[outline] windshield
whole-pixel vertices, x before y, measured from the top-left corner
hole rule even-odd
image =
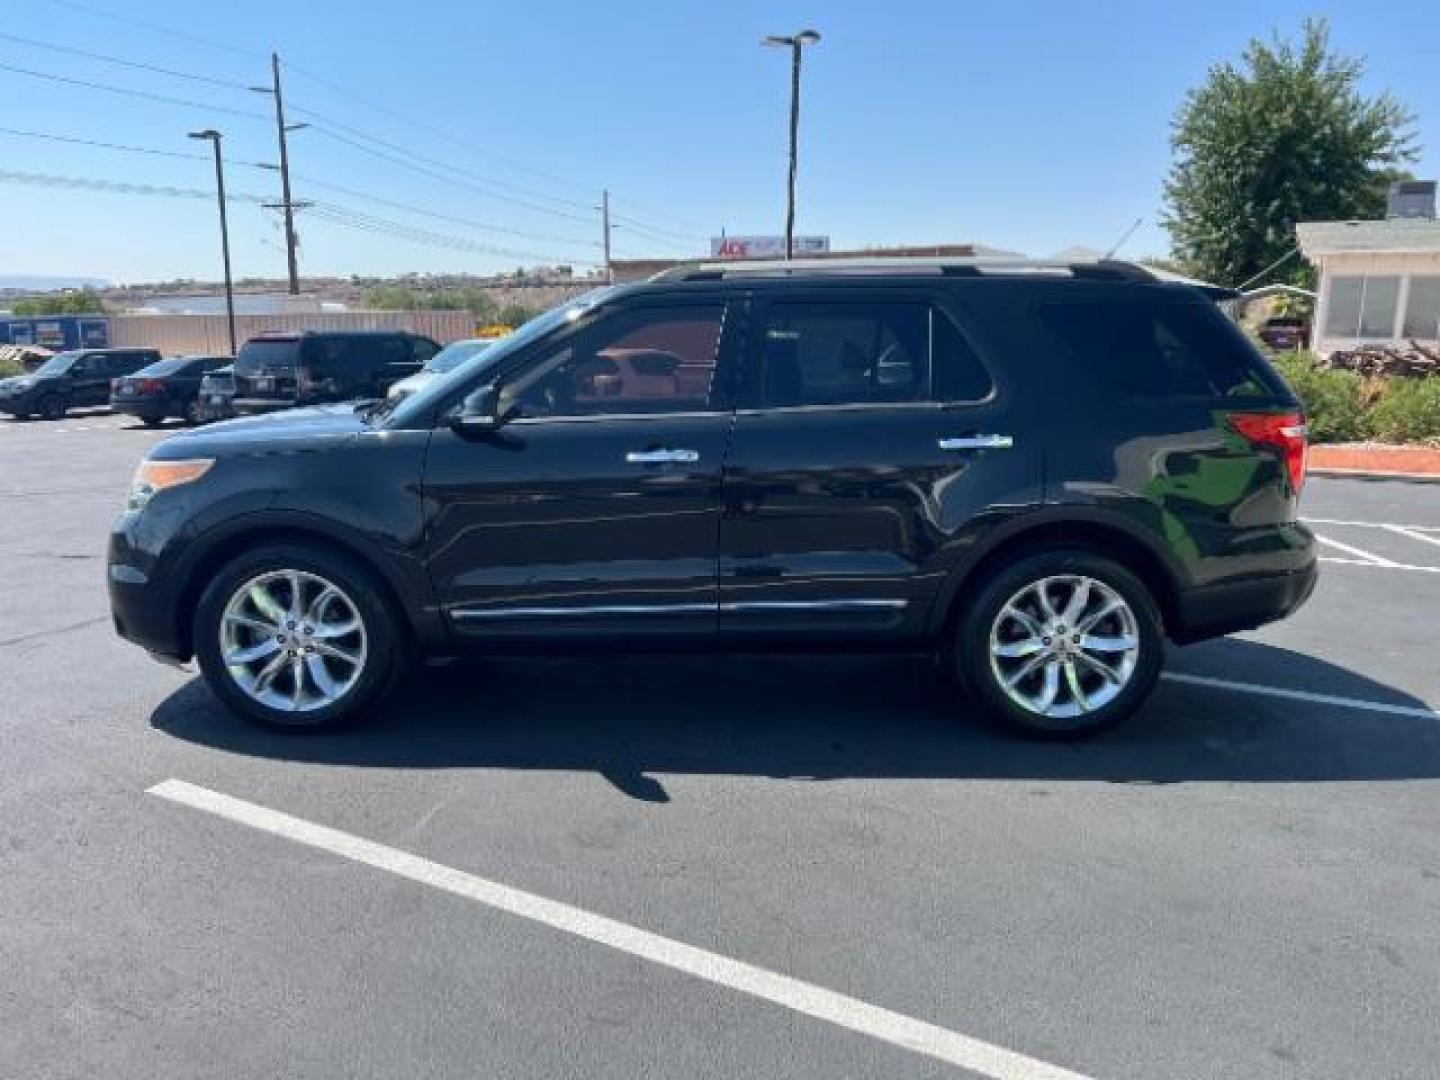
[[[497,364],[563,325],[577,320],[587,312],[618,292],[618,286],[603,286],[558,306],[529,321],[512,333],[492,344],[484,353],[484,365]],[[438,402],[449,393],[453,379],[432,379],[429,384],[381,412],[377,411],[369,416],[372,421],[393,412],[399,426],[428,415]]]
[[[162,377],[184,372],[197,363],[197,361],[184,359],[165,359],[152,364],[135,373],[135,377]]]
[[[50,376],[64,374],[72,367],[81,354],[77,352],[64,352],[53,356],[33,373],[37,376]]]
[[[293,372],[300,349],[300,341],[295,338],[273,338],[269,339],[251,339],[241,347],[234,365],[237,373],[245,375],[272,372]]]
[[[474,356],[488,349],[493,342],[467,340],[452,343],[441,350],[423,367],[426,372],[434,374],[450,372]]]

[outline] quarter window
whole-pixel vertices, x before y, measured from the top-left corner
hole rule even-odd
[[[712,406],[717,353],[725,309],[722,303],[632,310],[614,315],[578,332],[531,368],[514,386],[514,401],[522,417],[561,417],[606,414],[636,414],[704,411]]]
[[[1057,303],[1040,306],[1041,320],[1089,377],[1124,392],[1149,397],[1175,395],[1230,397],[1268,396],[1279,391],[1259,354],[1238,329],[1210,303],[1160,302],[1115,299],[1085,303]]]

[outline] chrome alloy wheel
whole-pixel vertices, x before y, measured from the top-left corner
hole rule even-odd
[[[991,670],[1001,689],[1012,701],[1031,714],[1060,719],[1080,717],[1106,706],[1122,692],[1136,669],[1141,642],[1135,613],[1117,591],[1099,580],[1084,575],[1057,575],[1036,580],[1015,593],[1002,607],[990,630],[989,651]]]
[[[239,585],[228,602],[220,620],[220,653],[232,680],[247,696],[278,711],[309,712],[335,703],[354,687],[365,667],[368,635],[355,602],[337,585],[316,574],[297,570],[277,570],[260,574]]]

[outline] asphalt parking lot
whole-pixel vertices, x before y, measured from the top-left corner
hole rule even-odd
[[[1108,1078],[1435,1077],[1440,1053],[1440,486],[1311,479],[1304,502],[1328,559],[1315,599],[1288,623],[1175,652],[1156,696],[1136,723],[1080,746],[1022,743],[957,718],[924,662],[807,658],[492,660],[418,672],[374,724],[346,735],[283,739],[244,728],[224,714],[193,676],[157,665],[112,635],[103,589],[103,540],[136,460],[163,434],[99,411],[54,423],[0,421],[0,686],[0,1077],[897,1077]]]

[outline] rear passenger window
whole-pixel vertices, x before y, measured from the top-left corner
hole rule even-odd
[[[764,403],[769,407],[911,401],[926,398],[928,378],[928,305],[911,303],[795,303],[775,303],[768,308],[763,342],[762,381]]]
[[[979,400],[989,395],[991,384],[985,368],[949,318],[926,303],[876,301],[872,302],[800,302],[771,304],[766,317],[761,364],[761,399],[766,407]]]
[[[1040,309],[1041,321],[1070,351],[1086,373],[1113,389],[1144,396],[1180,395],[1230,397],[1271,396],[1281,392],[1257,351],[1234,325],[1211,304],[1128,301],[1044,304]]]

